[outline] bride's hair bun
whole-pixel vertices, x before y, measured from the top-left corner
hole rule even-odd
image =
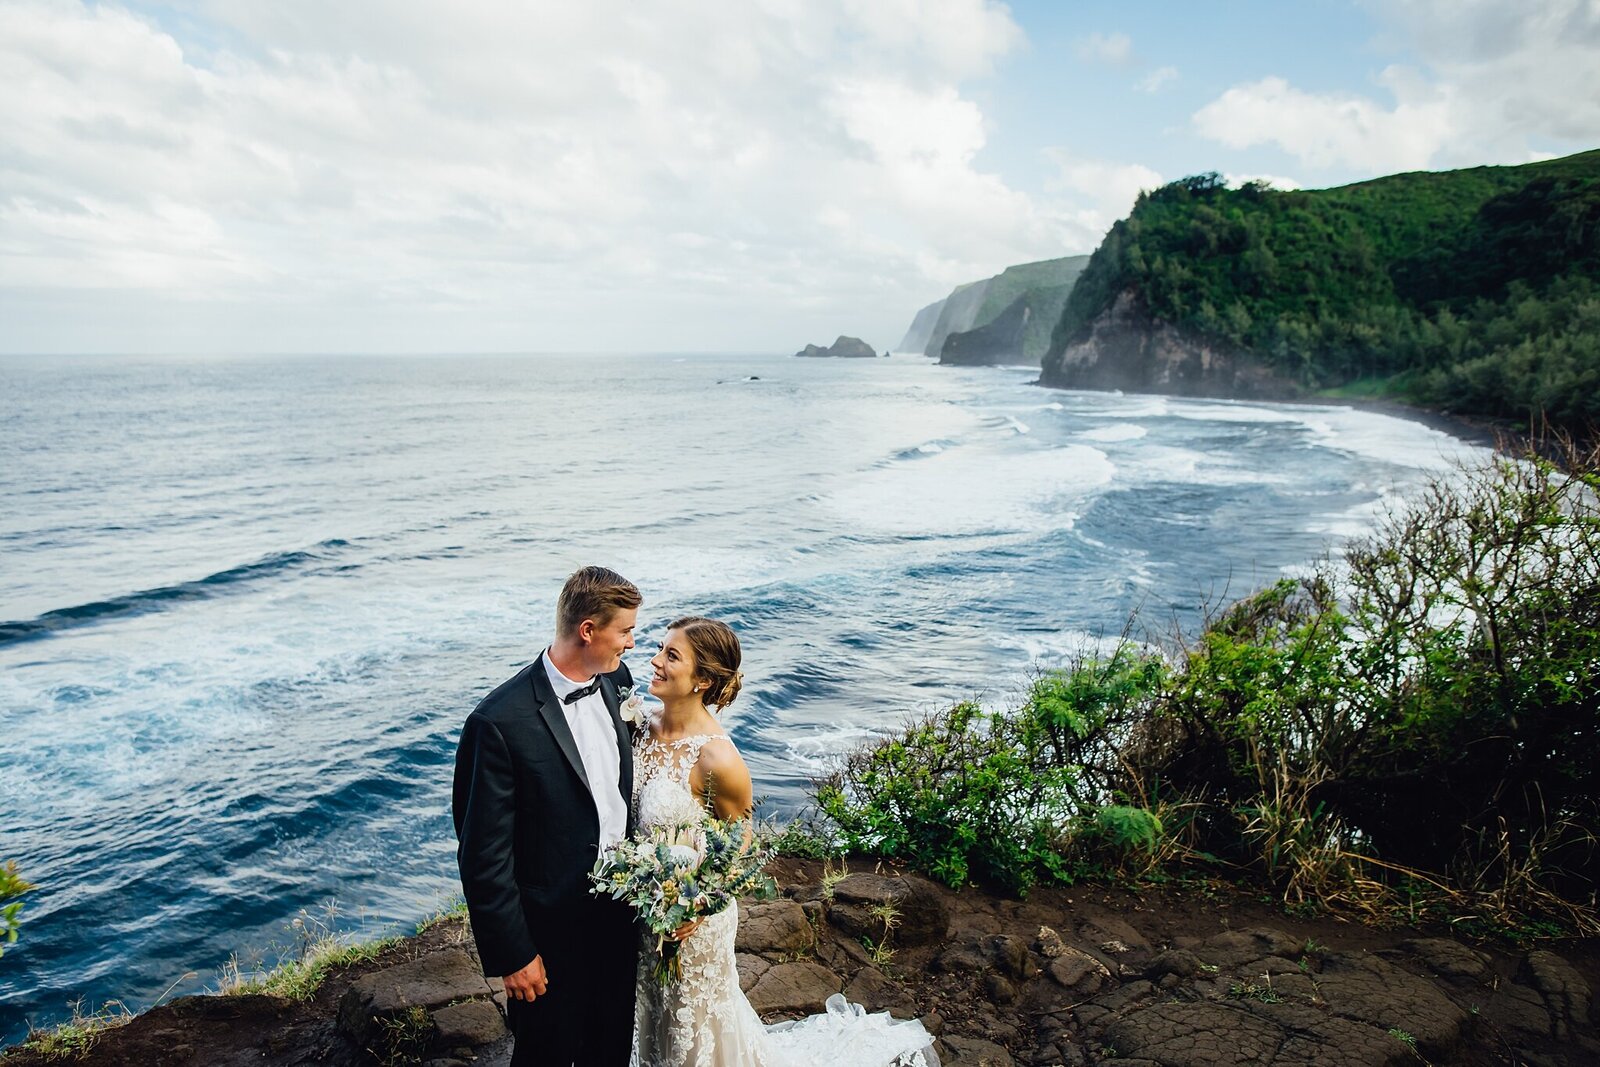
[[[720,711],[732,703],[741,689],[742,675],[739,669],[742,657],[739,641],[730,627],[719,621],[703,617],[691,616],[676,620],[668,626],[669,630],[682,633],[694,653],[696,674],[707,682],[703,703]]]
[[[732,703],[736,698],[741,689],[743,677],[742,672],[736,670],[724,680],[721,686],[716,689],[715,699],[708,699],[707,703],[720,709],[724,708]]]

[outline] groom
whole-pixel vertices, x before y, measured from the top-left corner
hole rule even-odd
[[[591,565],[571,575],[558,598],[555,640],[537,659],[484,698],[464,723],[455,766],[453,806],[461,878],[473,933],[486,976],[504,976],[509,1026],[516,1037],[512,1066],[627,1067],[631,1052],[637,944],[631,909],[618,901],[590,895],[588,877],[600,851],[629,834],[633,770],[628,733],[619,716],[619,689],[633,682],[620,657],[630,647],[641,597],[635,586],[613,571]]]

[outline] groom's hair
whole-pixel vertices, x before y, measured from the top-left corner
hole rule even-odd
[[[620,610],[640,607],[642,596],[633,584],[614,571],[598,566],[588,566],[577,571],[568,578],[559,595],[557,607],[557,637],[566,637],[574,633],[585,619],[593,619],[603,626]]]

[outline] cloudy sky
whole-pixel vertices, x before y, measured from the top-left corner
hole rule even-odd
[[[0,353],[244,352],[787,351],[852,332],[882,348],[896,343],[917,307],[1012,263],[1090,251],[1140,189],[1202,170],[1316,188],[1403,170],[1521,162],[1600,146],[1600,0],[1310,0],[1200,4],[960,0],[449,0],[199,0],[169,4],[0,0]]]

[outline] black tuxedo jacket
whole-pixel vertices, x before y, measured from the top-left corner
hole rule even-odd
[[[487,695],[466,720],[458,746],[453,785],[453,814],[458,840],[458,862],[472,929],[486,976],[508,976],[531,962],[551,929],[570,933],[570,925],[587,913],[584,905],[591,900],[588,876],[596,861],[599,831],[597,809],[561,703],[552,690],[542,656]],[[632,686],[631,674],[624,664],[602,678],[600,691],[615,727],[621,759],[618,787],[629,810],[628,834],[633,832],[631,803],[633,772],[630,737],[619,715],[619,688]]]

